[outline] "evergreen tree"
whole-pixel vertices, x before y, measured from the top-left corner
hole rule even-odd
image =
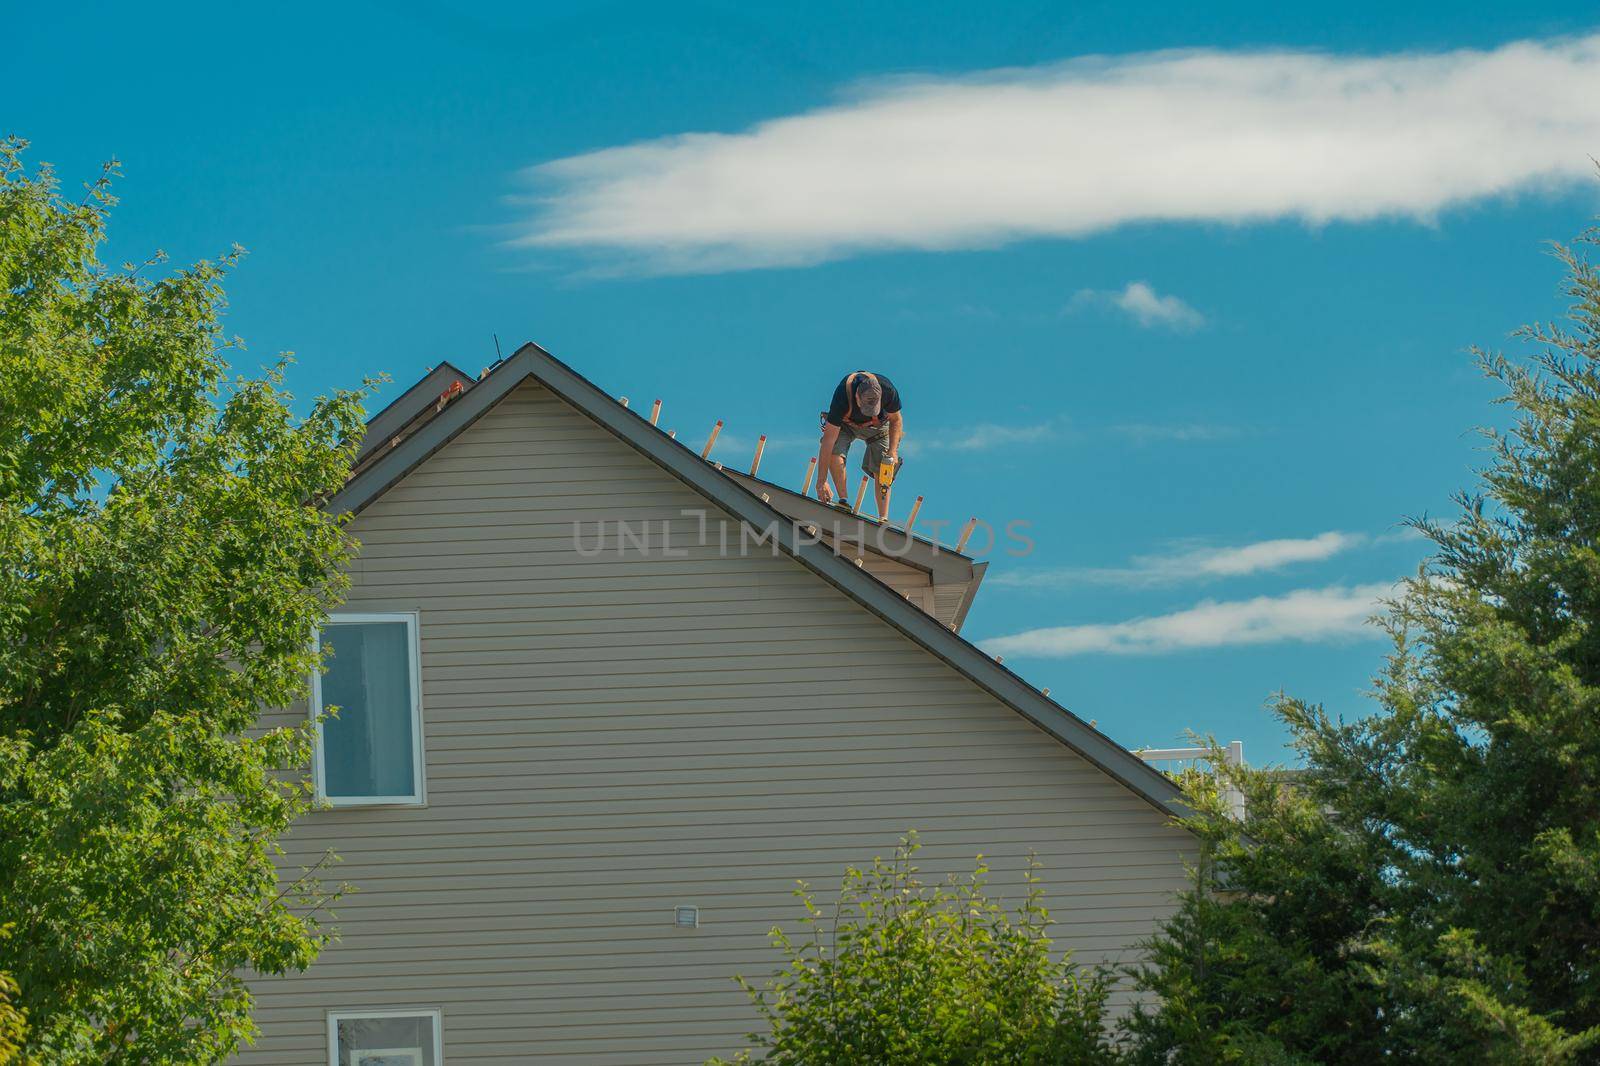
[[[1546,1063],[1595,1060],[1600,1054],[1600,276],[1580,251],[1598,240],[1593,230],[1574,248],[1555,249],[1567,270],[1568,324],[1527,326],[1518,335],[1537,349],[1526,362],[1482,351],[1476,357],[1514,416],[1505,430],[1486,430],[1491,459],[1453,521],[1412,523],[1435,546],[1431,561],[1399,590],[1385,622],[1396,646],[1376,687],[1378,712],[1354,722],[1336,721],[1319,707],[1286,697],[1277,706],[1306,765],[1300,774],[1222,770],[1248,797],[1248,816],[1236,824],[1213,797],[1190,822],[1208,842],[1211,856],[1176,918],[1159,938],[1143,983],[1164,1000],[1133,1019],[1138,1059],[1145,1062]]]

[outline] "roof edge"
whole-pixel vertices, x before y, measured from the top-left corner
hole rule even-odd
[[[436,398],[438,394],[451,387],[452,383],[459,382],[466,388],[472,387],[475,379],[446,359],[431,368],[419,379],[367,420],[362,442],[358,450],[357,463],[363,461],[392,436],[408,427]]]
[[[739,471],[725,469],[721,472],[746,491],[758,496],[764,492],[782,501],[782,506],[768,501],[774,509],[792,518],[818,527],[867,550],[904,563],[930,574],[941,583],[964,583],[971,580],[975,560],[950,546],[928,539],[892,522],[880,522],[868,516],[840,509],[765,480]]]

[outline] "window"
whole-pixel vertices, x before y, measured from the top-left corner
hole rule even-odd
[[[406,1009],[402,1010],[370,1010],[329,1012],[328,1018],[329,1066],[442,1066],[441,1012],[437,1009]]]
[[[317,724],[315,771],[318,798],[335,805],[419,804],[423,803],[423,765],[420,721],[417,619],[415,614],[334,614],[318,635],[318,643],[332,647],[325,672],[313,677],[312,715],[320,715],[327,707],[337,708],[337,715]]]

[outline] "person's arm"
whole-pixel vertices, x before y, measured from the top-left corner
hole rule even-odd
[[[829,478],[832,471],[831,460],[835,443],[841,430],[840,426],[829,422],[824,425],[817,459],[816,476],[816,490],[818,499],[824,503],[830,503],[832,499],[832,492],[828,485]]]
[[[904,433],[903,414],[899,410],[887,415],[886,419],[888,428],[888,440],[887,455],[891,458],[898,460],[898,448]]]
[[[833,456],[833,449],[842,430],[842,424],[851,407],[846,387],[849,377],[839,381],[831,397],[828,410],[824,417],[823,430],[817,458],[817,496],[824,504],[832,501],[833,490],[828,483],[836,465],[839,469],[836,479],[839,495],[844,496],[843,458]]]

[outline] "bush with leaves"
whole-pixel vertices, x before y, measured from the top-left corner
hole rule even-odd
[[[252,733],[261,706],[286,706],[304,693],[316,661],[307,637],[339,597],[353,542],[318,503],[343,484],[362,425],[360,393],[341,392],[294,416],[278,369],[256,379],[229,379],[220,325],[223,280],[237,255],[149,279],[158,262],[109,270],[96,259],[111,204],[109,168],[79,202],[63,198],[48,168],[28,176],[15,140],[0,144],[0,922],[13,928],[0,947],[0,970],[17,980],[16,1004],[28,1013],[22,1053],[50,1063],[208,1063],[225,1059],[252,1031],[243,968],[269,973],[302,968],[315,957],[323,935],[314,918],[290,905],[318,889],[309,881],[283,887],[274,868],[275,839],[308,804],[302,774],[274,774],[307,763],[305,728]]]
[[[1529,326],[1519,334],[1538,348],[1530,363],[1480,351],[1478,361],[1514,414],[1508,429],[1487,431],[1491,459],[1476,490],[1460,496],[1458,519],[1413,523],[1436,549],[1431,561],[1399,590],[1386,621],[1395,648],[1377,685],[1378,712],[1355,722],[1336,721],[1317,706],[1285,697],[1276,707],[1307,767],[1291,785],[1274,773],[1222,769],[1248,795],[1248,817],[1237,825],[1213,802],[1189,822],[1211,845],[1211,862],[1156,948],[1143,982],[1162,1002],[1134,1019],[1139,1061],[1154,1063],[1562,1063],[1600,1060],[1600,275],[1578,249],[1556,250],[1567,269],[1568,326]]]
[[[749,1037],[762,1051],[760,1061],[791,1066],[1048,1066],[1115,1062],[1104,1028],[1109,981],[1104,971],[1081,969],[1052,954],[1038,866],[1031,858],[1026,875],[1026,893],[1014,914],[986,893],[987,868],[980,857],[973,875],[936,884],[923,883],[912,860],[918,846],[913,833],[902,841],[892,860],[875,859],[870,869],[848,869],[836,904],[826,914],[804,883],[795,892],[805,909],[806,935],[793,939],[778,928],[771,935],[789,964],[761,989],[739,979],[769,1028]],[[751,1062],[749,1050],[732,1061]]]

